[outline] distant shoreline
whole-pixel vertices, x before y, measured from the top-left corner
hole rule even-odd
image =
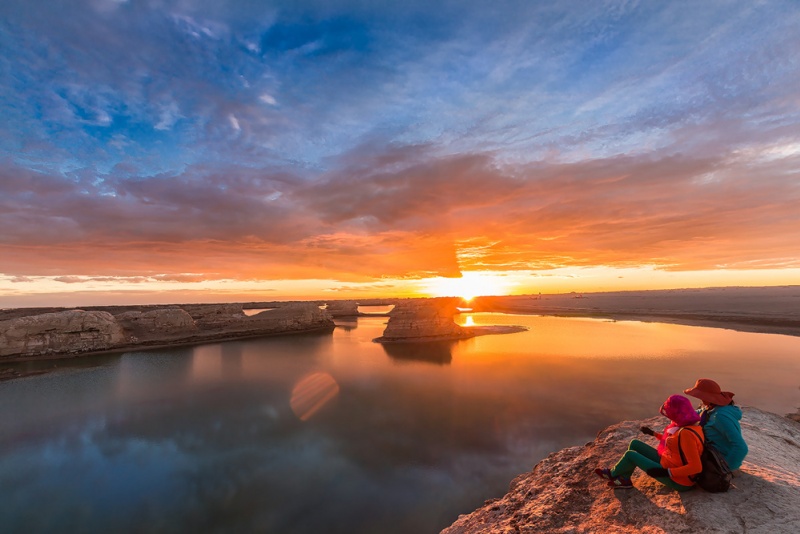
[[[490,311],[516,314],[573,317],[588,317],[647,322],[657,322],[729,329],[747,332],[800,336],[800,285],[756,288],[743,287],[615,292],[524,296],[478,297],[473,302],[473,311]]]
[[[478,297],[469,302],[473,312],[498,312],[512,314],[599,318],[618,320],[680,324],[690,326],[722,328],[746,332],[800,336],[800,286],[777,286],[773,287],[739,287],[587,293]],[[204,343],[314,331],[316,324],[305,329],[296,327],[294,332],[275,330],[268,332],[219,332],[213,335],[189,336],[180,341],[155,340],[76,354],[67,353],[42,356],[20,356],[3,358],[1,362],[13,363],[37,360],[48,360],[131,351],[195,345]],[[27,315],[35,315],[67,308],[17,308],[0,310],[0,320]],[[87,310],[98,309],[116,312],[131,310],[153,310],[165,307],[153,305],[149,306],[116,306],[78,308]],[[341,301],[360,305],[393,304],[407,299],[388,298]],[[252,302],[240,304],[244,309],[255,308],[284,307],[289,303]],[[482,331],[473,330],[467,337],[504,332],[488,327]],[[308,304],[319,301],[302,301]],[[0,376],[0,380],[11,376]]]

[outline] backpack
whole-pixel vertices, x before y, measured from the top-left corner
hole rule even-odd
[[[730,488],[733,475],[721,453],[710,442],[706,442],[691,428],[686,429],[690,431],[704,444],[701,460],[702,472],[689,478],[705,491],[713,493],[726,492]],[[680,450],[680,441],[678,445],[681,457],[685,465],[687,461],[682,450]]]

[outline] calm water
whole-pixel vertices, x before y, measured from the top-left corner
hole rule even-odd
[[[529,332],[481,337],[452,344],[386,347],[370,342],[383,331],[386,318],[365,318],[341,324],[332,335],[292,336],[65,361],[51,374],[0,383],[0,492],[0,524],[3,532],[172,532],[185,531],[309,533],[434,533],[489,498],[504,494],[511,479],[554,450],[590,441],[600,429],[619,420],[655,416],[663,399],[693,384],[696,377],[714,377],[742,403],[783,414],[800,407],[800,338],[661,324],[490,314],[463,315],[460,321],[478,324],[524,324]]]

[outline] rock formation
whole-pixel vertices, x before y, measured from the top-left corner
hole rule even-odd
[[[204,330],[224,327],[232,322],[245,317],[241,304],[198,304],[196,305],[182,305],[181,308],[187,312],[192,318],[200,329]]]
[[[645,421],[630,421],[611,426],[600,432],[594,442],[553,453],[536,465],[533,470],[514,479],[506,496],[485,502],[484,507],[461,517],[442,534],[554,533],[733,533],[796,534],[800,529],[800,424],[789,419],[753,408],[745,408],[742,423],[743,434],[751,450],[728,493],[710,494],[698,489],[681,494],[668,490],[658,482],[637,470],[633,479],[634,489],[610,489],[593,472],[593,468],[613,466],[633,438],[648,440],[638,430],[643,424],[656,429],[663,426],[665,419],[656,417]]]
[[[471,337],[471,333],[454,322],[453,318],[457,311],[456,307],[462,300],[455,298],[434,298],[430,299],[415,299],[399,302],[391,312],[389,321],[382,337],[375,340],[381,342],[432,341],[459,339]]]
[[[340,317],[350,317],[359,315],[358,306],[358,302],[353,300],[345,300],[343,301],[328,301],[326,310],[335,318]]]
[[[143,312],[135,311],[127,312],[114,316],[124,330],[129,341],[164,340],[185,337],[195,335],[198,329],[190,314],[181,308],[171,307]]]
[[[251,316],[247,316],[242,313],[238,315],[230,315],[224,326],[225,333],[236,333],[242,335],[265,335],[279,333],[301,332],[327,329],[332,330],[335,326],[329,313],[325,310],[320,309],[318,305],[311,303],[294,303]]]
[[[69,310],[55,313],[48,313],[0,322],[0,357],[15,355],[39,356],[57,354],[71,354],[106,350],[126,342],[122,327],[110,313],[97,311]]]
[[[20,317],[0,322],[0,358],[22,358],[53,357],[146,347],[199,343],[260,336],[318,331],[332,331],[335,326],[329,313],[313,303],[294,303],[249,317],[243,313],[241,304],[193,305],[132,309],[128,307],[106,308],[119,313],[113,315],[107,311],[68,310]]]

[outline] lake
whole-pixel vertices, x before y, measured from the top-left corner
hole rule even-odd
[[[452,343],[383,346],[370,341],[381,335],[387,318],[370,317],[338,322],[334,334],[286,336],[32,364],[26,366],[57,366],[48,374],[0,383],[0,492],[0,522],[3,532],[139,532],[414,533],[437,532],[488,499],[504,495],[511,480],[553,451],[591,441],[599,430],[617,421],[655,416],[664,398],[693,385],[696,378],[708,376],[735,393],[737,402],[782,414],[796,411],[800,403],[800,338],[666,324],[480,313],[459,315],[459,323],[525,325],[528,332],[485,336]]]

